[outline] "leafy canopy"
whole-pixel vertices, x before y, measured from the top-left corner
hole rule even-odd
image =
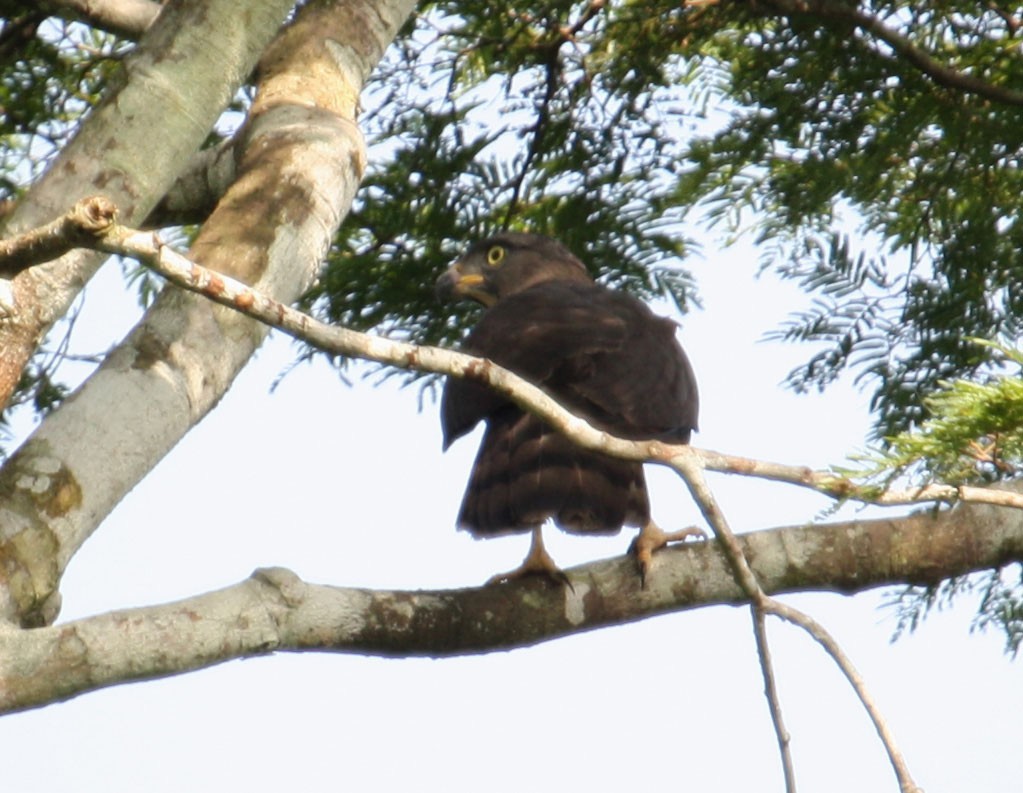
[[[693,298],[693,283],[680,264],[687,245],[681,230],[682,208],[674,198],[676,172],[684,151],[677,120],[690,114],[692,70],[674,47],[659,48],[660,38],[640,7],[608,10],[598,3],[551,2],[522,10],[522,3],[434,3],[410,25],[377,74],[366,101],[373,109],[364,121],[374,143],[370,168],[355,212],[342,229],[322,282],[310,298],[329,319],[361,329],[376,328],[431,342],[455,342],[464,325],[463,316],[447,317],[437,307],[431,285],[448,260],[468,243],[504,228],[528,229],[557,236],[584,258],[606,282],[646,295],[667,295],[683,310]]]
[[[429,286],[442,265],[465,243],[507,226],[552,233],[580,252],[605,280],[645,295],[670,295],[684,310],[693,299],[693,284],[680,264],[687,247],[681,220],[702,218],[757,237],[764,252],[763,266],[802,285],[815,301],[777,333],[818,350],[788,380],[795,389],[823,388],[848,368],[872,391],[879,438],[915,426],[928,415],[926,398],[941,382],[985,372],[992,356],[965,338],[1018,338],[1023,310],[1020,213],[1023,92],[1019,18],[991,3],[879,3],[861,7],[835,2],[755,4],[604,3],[555,0],[543,3],[448,2],[427,5],[394,48],[371,93],[369,127],[376,155],[355,215],[342,231],[314,301],[327,318],[361,328],[378,328],[423,340],[450,342],[459,334],[463,319],[439,316]],[[706,123],[710,110],[725,103],[725,122]]]
[[[813,298],[777,335],[809,344],[810,360],[789,375],[795,389],[822,388],[849,369],[872,391],[879,438],[915,426],[929,414],[926,398],[941,382],[987,373],[992,353],[966,337],[1016,339],[1023,314],[1020,225],[1023,77],[1018,8],[960,2],[813,2],[703,3],[545,0],[528,4],[463,0],[424,4],[390,51],[365,100],[372,164],[355,211],[340,232],[323,277],[305,303],[333,321],[424,341],[454,342],[467,318],[437,310],[430,285],[444,264],[468,242],[507,226],[551,233],[579,252],[605,282],[648,296],[670,296],[683,311],[695,300],[694,285],[682,262],[689,247],[684,224],[709,221],[760,240],[764,267],[799,282]],[[0,198],[16,198],[107,85],[132,42],[13,3],[0,3]]]

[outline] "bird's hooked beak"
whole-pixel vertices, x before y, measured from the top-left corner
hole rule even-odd
[[[496,301],[496,297],[488,288],[485,277],[479,272],[466,272],[461,261],[457,261],[440,276],[436,282],[435,291],[438,298],[443,301],[466,298],[474,300],[486,306],[492,306]]]

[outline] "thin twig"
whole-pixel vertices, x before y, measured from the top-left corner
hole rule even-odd
[[[1023,495],[1007,491],[984,487],[963,485],[931,484],[899,490],[884,489],[870,485],[864,486],[849,478],[830,471],[815,470],[805,466],[797,466],[736,456],[710,450],[693,450],[701,459],[706,470],[747,476],[785,483],[814,490],[833,498],[881,506],[902,506],[937,502],[950,504],[962,501],[1023,509]],[[653,461],[677,468],[670,456],[682,447],[663,447],[654,450]]]
[[[902,793],[922,793],[921,789],[914,783],[904,758],[896,745],[891,731],[861,676],[841,647],[825,628],[810,616],[773,598],[767,597],[763,605],[765,610],[801,628],[811,635],[825,650],[837,664],[856,693],[871,720],[888,754],[892,766],[898,779]]]
[[[767,699],[781,759],[787,793],[796,793],[794,769],[791,755],[789,735],[784,725],[766,634],[762,605],[768,598],[761,585],[705,478],[703,462],[695,457],[684,462],[679,472],[708,524],[721,544],[738,583],[750,598],[759,660],[765,683],[765,695]]]
[[[753,623],[758,655],[764,679],[764,691],[767,699],[782,762],[786,793],[796,793],[796,783],[790,748],[790,736],[784,722],[773,669],[773,662],[767,637],[765,611],[757,605],[751,605],[750,609]]]
[[[826,630],[810,616],[770,597],[764,593],[739,543],[726,520],[705,480],[701,461],[690,457],[679,470],[705,518],[712,528],[732,566],[739,584],[750,597],[754,611],[754,621],[759,632],[758,615],[765,613],[774,614],[801,627],[823,646],[846,676],[874,724],[887,753],[903,793],[919,793],[892,733],[873,700],[864,682],[842,649]],[[766,638],[757,633],[757,640],[765,682],[765,687],[774,719],[778,707],[769,656],[766,652]],[[774,725],[786,773],[786,785],[790,779],[789,738],[778,709]]]

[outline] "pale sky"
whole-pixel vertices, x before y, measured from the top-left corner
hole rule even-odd
[[[172,679],[121,686],[0,720],[4,789],[13,793],[244,790],[470,791],[589,790],[782,791],[783,784],[746,608],[714,607],[553,641],[533,648],[448,660],[399,660],[328,654],[281,655],[234,662]],[[271,396],[269,386],[294,356],[288,340],[276,335],[223,401],[116,510],[72,562],[64,581],[62,621],[111,609],[166,602],[235,583],[260,566],[287,566],[312,583],[385,588],[471,586],[520,562],[527,538],[475,541],[452,526],[479,436],[474,434],[443,455],[435,403],[417,413],[417,392],[358,380],[349,389],[323,364],[298,367]],[[1019,665],[1004,657],[1000,635],[968,635],[971,601],[929,619],[918,633],[889,644],[895,621],[876,592],[853,597],[819,594],[786,598],[821,621],[844,645],[887,716],[916,780],[929,793],[1008,791],[1020,784],[1023,696]],[[865,396],[842,382],[822,396],[797,396],[778,385],[791,367],[808,356],[807,348],[759,342],[763,333],[808,299],[793,287],[753,277],[757,255],[747,247],[720,253],[708,244],[702,258],[690,260],[705,306],[683,319],[680,335],[700,380],[702,410],[697,446],[813,467],[839,462],[862,445],[868,421]],[[800,792],[833,793],[898,790],[881,744],[838,670],[808,637],[774,620],[769,628]],[[710,481],[733,527],[740,531],[813,521],[829,501],[790,487],[717,475]],[[97,350],[126,331],[133,297],[124,295],[110,264],[89,291],[77,329],[79,349]],[[673,473],[651,471],[653,514],[666,529],[698,522],[698,512]],[[550,553],[564,566],[623,553],[632,533],[603,541],[548,533]]]

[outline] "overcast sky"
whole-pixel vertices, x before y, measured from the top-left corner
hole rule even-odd
[[[245,790],[472,791],[674,789],[692,791],[782,791],[781,775],[746,608],[714,607],[486,656],[433,661],[318,654],[281,655],[236,662],[172,679],[117,687],[0,720],[4,789],[11,792]],[[384,588],[471,586],[521,561],[527,537],[475,541],[452,527],[479,434],[442,455],[436,404],[417,410],[417,392],[358,380],[349,388],[325,365],[301,366],[271,395],[268,388],[294,356],[289,340],[275,336],[220,405],[116,510],[72,562],[64,581],[62,620],[181,598],[240,581],[258,566],[283,565],[312,582]],[[826,593],[788,598],[831,629],[862,672],[890,723],[917,781],[930,793],[1005,791],[1019,785],[1023,739],[1021,669],[1003,656],[1000,635],[967,635],[972,602],[928,620],[920,632],[889,645],[894,620],[877,591],[851,598]],[[755,253],[745,247],[719,254],[712,245],[689,263],[700,284],[705,308],[681,319],[681,336],[701,383],[701,446],[812,467],[841,462],[861,445],[869,421],[865,396],[842,383],[822,396],[795,396],[778,384],[808,350],[758,341],[763,333],[808,300],[793,287],[754,277]],[[897,790],[882,747],[839,672],[807,636],[773,621],[769,628],[801,792],[831,793]],[[715,475],[711,483],[736,531],[814,521],[828,501],[783,485]],[[88,292],[77,330],[79,349],[99,350],[130,326],[133,303],[110,264]],[[672,473],[656,469],[651,472],[653,514],[665,528],[697,522],[698,512]],[[550,553],[564,566],[622,553],[632,534],[604,540],[567,536],[548,530]]]

